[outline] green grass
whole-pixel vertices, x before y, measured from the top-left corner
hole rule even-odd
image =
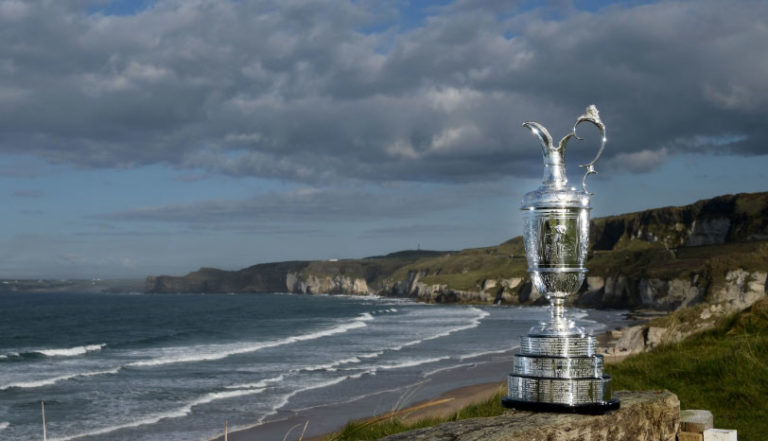
[[[713,412],[716,427],[738,430],[739,439],[743,441],[768,440],[768,299],[757,303],[747,311],[730,317],[720,322],[715,329],[694,335],[680,343],[664,345],[650,352],[636,355],[616,365],[608,366],[607,370],[613,377],[613,390],[627,390],[669,389],[680,397],[681,409],[707,409]]]
[[[446,418],[429,418],[410,423],[405,423],[396,417],[375,421],[356,421],[348,423],[340,432],[328,436],[324,441],[360,441],[375,440],[390,435],[420,428],[433,426],[441,423],[469,418],[486,417],[501,415],[504,410],[500,403],[503,391],[500,387],[498,392],[487,401],[465,407],[458,412]]]

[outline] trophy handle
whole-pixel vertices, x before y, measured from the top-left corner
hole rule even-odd
[[[604,149],[607,140],[605,127],[599,116],[598,108],[594,104],[587,107],[585,114],[579,117],[573,127],[572,133],[568,135],[561,142],[566,141],[572,136],[579,140],[583,140],[583,138],[579,137],[576,133],[577,126],[583,122],[589,122],[596,126],[601,131],[601,143],[598,151],[593,160],[586,164],[579,165],[579,167],[586,168],[586,172],[583,178],[582,183],[583,191],[588,194],[592,194],[587,190],[586,183],[587,177],[592,174],[597,174],[594,165],[600,157]]]

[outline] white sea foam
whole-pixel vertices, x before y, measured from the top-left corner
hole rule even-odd
[[[517,345],[515,347],[489,351],[471,353],[459,356],[458,359],[461,361],[468,359],[475,358],[487,355],[499,354],[511,351],[517,348]]]
[[[295,371],[334,371],[340,366],[348,364],[356,364],[362,362],[363,359],[370,359],[375,358],[383,354],[385,351],[376,351],[346,358],[329,363],[310,366],[299,369],[295,369]]]
[[[257,420],[256,426],[264,423],[269,417],[274,415],[289,402],[291,398],[301,393],[317,389],[333,386],[349,379],[360,378],[365,372],[357,374],[339,377],[322,382],[303,387],[283,395],[277,403],[273,406],[271,411],[267,413]]]
[[[99,351],[107,346],[105,342],[100,344],[86,345],[69,348],[53,349],[45,349],[33,350],[29,352],[39,353],[49,357],[68,357],[82,355],[91,352]]]
[[[468,324],[455,327],[433,335],[419,339],[414,340],[401,344],[390,349],[394,351],[398,351],[406,347],[413,346],[422,343],[422,342],[436,339],[448,336],[454,333],[461,331],[475,328],[479,326],[483,318],[490,316],[489,312],[473,307],[469,309],[478,313]]]
[[[389,370],[396,369],[419,366],[421,365],[434,363],[436,362],[445,360],[451,358],[448,356],[442,356],[444,357],[439,357],[420,359],[411,359],[404,361],[396,363],[386,364],[382,364],[369,367],[374,373],[379,370]]]
[[[477,365],[477,363],[462,363],[464,364],[453,365],[439,368],[429,371],[425,372],[422,376],[426,378],[431,376],[437,373],[445,371],[457,369],[463,367],[469,367]]]
[[[246,389],[244,390],[234,390],[209,393],[179,408],[151,415],[141,419],[127,423],[107,427],[60,438],[57,438],[53,441],[66,441],[91,436],[102,435],[124,429],[137,427],[156,423],[166,419],[179,418],[189,415],[194,407],[197,406],[210,403],[214,401],[262,393],[266,389]]]
[[[9,422],[0,422],[0,430],[3,430],[9,427]]]
[[[88,377],[100,375],[116,374],[122,368],[118,367],[113,369],[97,371],[75,373],[53,377],[33,381],[9,383],[0,387],[0,391],[15,388],[34,388],[47,386],[75,378],[82,377]]]
[[[145,367],[190,362],[211,361],[218,360],[235,355],[254,352],[264,349],[331,336],[367,326],[366,322],[375,319],[370,313],[364,313],[353,320],[327,329],[267,342],[239,344],[206,345],[166,348],[162,350],[163,354],[156,358],[134,362],[127,365],[134,367]]]
[[[237,385],[229,386],[224,387],[227,389],[249,389],[264,388],[270,384],[279,382],[284,380],[284,375],[279,375],[279,376],[262,380],[255,383],[249,383]]]

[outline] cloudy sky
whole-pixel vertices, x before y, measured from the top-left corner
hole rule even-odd
[[[520,233],[519,200],[538,185],[542,169],[538,141],[519,124],[528,120],[541,121],[559,140],[588,104],[596,104],[608,129],[608,144],[590,186],[597,216],[691,202],[720,194],[768,190],[768,2],[651,2],[468,0],[443,1],[317,0],[0,0],[0,277],[142,277],[149,274],[182,274],[202,266],[236,269],[264,261],[360,257],[407,249],[456,249],[497,244]],[[572,183],[581,181],[576,164],[590,159],[597,147],[594,134],[585,129],[585,141],[571,144],[568,157]]]

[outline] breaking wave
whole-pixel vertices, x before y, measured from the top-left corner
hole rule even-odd
[[[115,374],[119,372],[121,368],[119,367],[113,369],[97,371],[75,373],[31,381],[9,383],[0,387],[0,390],[5,390],[13,388],[34,388],[52,385],[62,381],[64,381],[80,377],[87,377],[101,375]]]
[[[169,364],[218,360],[235,355],[248,353],[298,342],[311,340],[343,333],[356,329],[362,328],[367,326],[366,322],[373,320],[373,316],[368,313],[363,313],[353,320],[327,329],[267,342],[245,344],[203,345],[168,348],[161,350],[164,354],[156,358],[131,363],[127,366],[138,367],[159,366]]]
[[[124,429],[137,427],[156,423],[166,419],[177,418],[183,417],[190,414],[195,406],[206,404],[219,400],[257,394],[262,392],[266,389],[249,389],[215,392],[209,393],[183,406],[176,409],[151,415],[138,420],[118,425],[107,427],[60,438],[56,438],[55,441],[67,441],[90,436],[101,435]]]

